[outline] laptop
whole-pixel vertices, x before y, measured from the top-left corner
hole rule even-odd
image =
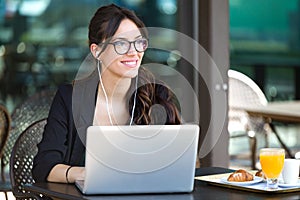
[[[91,126],[87,128],[86,149],[86,158],[85,165],[86,171],[85,180],[78,180],[74,183],[84,195],[102,194],[157,193],[165,193],[192,192],[194,187],[194,180],[198,141],[199,135],[199,126],[192,124],[187,124],[183,125],[159,125],[127,126]]]

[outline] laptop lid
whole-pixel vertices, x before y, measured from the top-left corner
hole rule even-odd
[[[80,186],[82,193],[87,194],[149,193],[190,192],[193,190],[196,159],[199,134],[199,125],[161,125],[139,126],[91,126],[87,129],[86,152],[86,173],[84,185]]]

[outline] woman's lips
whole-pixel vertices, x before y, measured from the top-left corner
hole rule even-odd
[[[133,68],[137,66],[137,64],[138,60],[128,60],[124,61],[121,61],[121,63],[128,67]]]

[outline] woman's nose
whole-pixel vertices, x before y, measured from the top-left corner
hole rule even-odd
[[[130,46],[130,48],[128,52],[126,53],[129,55],[133,55],[137,54],[137,52],[135,48],[133,43],[131,43]]]

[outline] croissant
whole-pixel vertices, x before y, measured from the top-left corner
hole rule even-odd
[[[234,182],[239,182],[252,181],[254,178],[254,176],[250,173],[245,170],[241,169],[238,170],[229,175],[228,179],[226,180]]]
[[[266,177],[263,171],[262,170],[258,170],[255,175],[256,176],[262,177],[262,178],[266,179]]]

